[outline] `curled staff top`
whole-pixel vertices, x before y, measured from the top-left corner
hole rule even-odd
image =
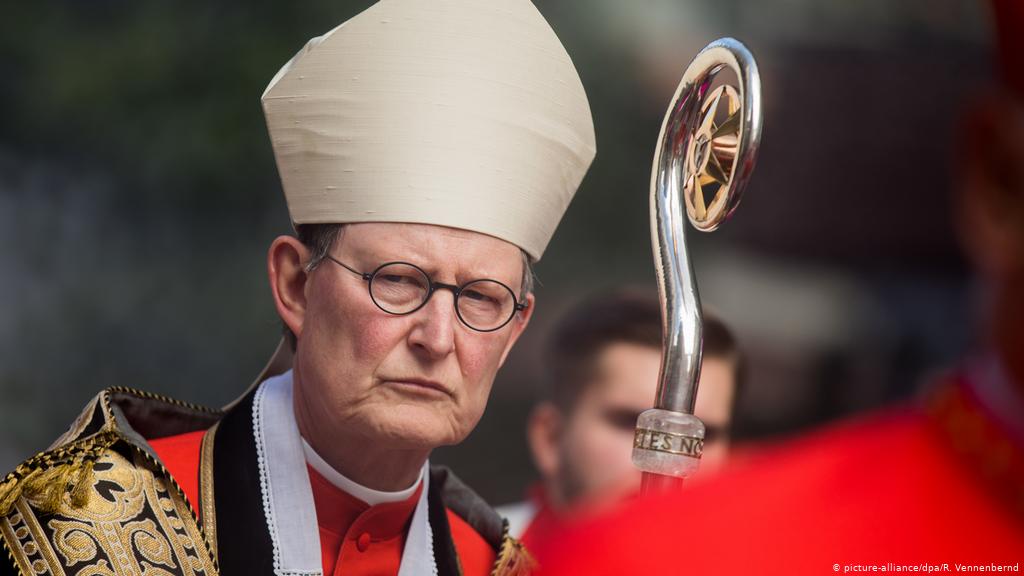
[[[676,92],[662,128],[661,154],[684,159],[683,163],[661,164],[683,186],[685,203],[690,222],[700,231],[712,231],[729,218],[739,203],[756,161],[762,129],[761,84],[756,62],[743,44],[732,38],[723,38],[711,43],[700,52],[688,67]],[[726,67],[736,75],[737,87],[725,82],[712,90],[714,79]]]
[[[749,51],[735,39],[725,38],[713,42],[700,52],[688,67],[671,101],[659,135],[652,171],[651,188],[651,228],[656,274],[663,304],[664,350],[656,408],[692,414],[701,364],[701,306],[696,283],[685,240],[686,219],[701,231],[712,231],[732,214],[737,206],[755,163],[760,140],[762,123],[760,78],[755,61]],[[727,67],[736,77],[738,86],[722,83],[715,87],[716,76]]]

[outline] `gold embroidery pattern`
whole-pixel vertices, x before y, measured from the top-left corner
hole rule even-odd
[[[64,491],[55,512],[51,514],[42,511],[40,497],[26,494],[19,498],[14,512],[0,522],[5,542],[24,574],[73,574],[103,576],[216,576],[216,571],[198,526],[182,496],[175,490],[169,489],[166,481],[154,472],[151,465],[140,450],[129,448],[130,457],[115,449],[106,450],[95,462],[88,486]],[[73,492],[87,491],[86,505],[75,506]]]
[[[0,522],[0,531],[3,535],[4,544],[20,570],[24,574],[55,575],[64,576],[64,572],[52,548],[46,540],[39,537],[42,533],[41,527],[35,521],[33,513],[23,499],[15,505],[15,510]]]
[[[0,484],[0,516],[6,516],[21,497],[32,499],[37,508],[48,513],[56,511],[69,488],[73,505],[77,507],[86,506],[89,494],[86,488],[92,484],[94,463],[118,438],[116,433],[107,431],[93,435],[56,449],[40,453],[15,468]]]
[[[200,501],[202,526],[211,548],[212,555],[217,558],[217,528],[215,504],[213,471],[214,443],[217,430],[219,426],[219,422],[211,427],[204,435],[201,445],[200,468]]]
[[[536,561],[522,543],[508,534],[508,526],[506,522],[503,539],[492,574],[492,576],[528,576],[536,569]]]

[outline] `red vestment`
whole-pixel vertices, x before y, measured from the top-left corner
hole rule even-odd
[[[335,487],[312,468],[308,467],[318,520],[324,575],[367,576],[392,576],[398,574],[407,528],[422,487],[409,500],[371,506]],[[204,430],[149,441],[198,514],[200,448]],[[490,574],[496,560],[495,550],[465,521],[449,509],[447,516],[463,573],[468,576]]]

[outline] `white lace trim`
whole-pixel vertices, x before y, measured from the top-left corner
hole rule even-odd
[[[429,467],[425,465],[425,473],[423,477],[423,489],[412,518],[402,557],[398,576],[418,576],[426,574],[438,576],[438,570],[433,553],[433,535],[432,528],[429,522],[428,507],[429,475]]]
[[[256,392],[253,403],[253,422],[263,504],[269,533],[273,547],[274,571],[277,576],[322,576],[322,560],[319,545],[319,535],[312,492],[304,461],[301,456],[301,443],[292,408],[291,371],[263,382]]]

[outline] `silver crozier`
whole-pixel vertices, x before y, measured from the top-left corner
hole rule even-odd
[[[662,305],[663,353],[655,407],[642,413],[637,422],[632,461],[644,474],[644,491],[675,487],[696,471],[703,449],[705,426],[693,414],[701,365],[702,345],[702,314],[697,285],[686,242],[686,218],[700,231],[711,232],[736,209],[756,161],[762,126],[761,87],[756,62],[744,45],[732,38],[722,38],[706,46],[689,65],[673,97],[660,131],[653,164],[650,199],[653,253]],[[717,77],[726,70],[733,73]]]

